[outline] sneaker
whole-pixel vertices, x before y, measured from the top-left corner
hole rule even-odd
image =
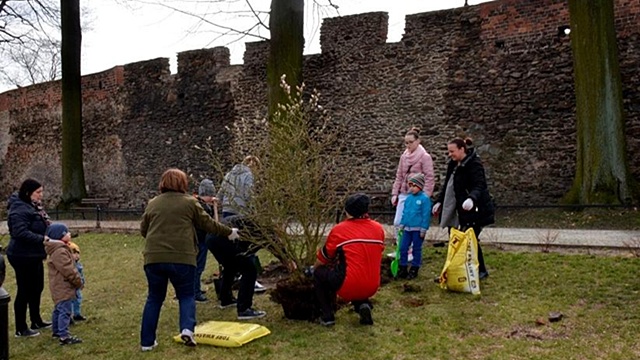
[[[237,319],[240,320],[247,320],[261,318],[265,316],[266,316],[266,312],[258,310],[255,310],[251,308],[250,308],[238,313]]]
[[[227,301],[221,301],[219,308],[224,309],[237,306],[237,301],[235,298],[231,298],[231,300]]]
[[[321,325],[325,327],[331,327],[335,325],[335,319],[325,320],[324,321],[321,317],[319,321],[320,325]]]
[[[73,336],[70,336],[64,339],[60,338],[59,341],[60,345],[71,345],[75,344],[82,343],[82,340],[78,338]]]
[[[181,333],[181,338],[185,345],[191,347],[195,347],[197,344],[194,338],[194,332],[188,329],[183,329]]]
[[[59,334],[53,333],[52,336],[53,339],[59,339],[60,337],[60,335]]]
[[[257,281],[255,282],[254,291],[256,293],[262,293],[266,291],[267,289],[267,288]]]
[[[72,320],[77,321],[86,321],[87,319],[87,318],[79,314],[78,315],[74,315],[72,318]]]
[[[373,325],[373,321],[372,316],[371,309],[370,305],[365,303],[365,304],[360,305],[359,311],[360,319],[360,324],[365,325]]]
[[[200,293],[201,294],[197,294],[195,297],[196,302],[206,302],[208,301],[207,297]]]
[[[486,271],[482,272],[480,272],[479,275],[479,279],[484,279],[488,277],[489,277],[489,273]]]
[[[16,337],[30,337],[39,336],[40,334],[40,332],[30,329],[25,329],[27,330],[20,331],[16,331],[15,336]]]
[[[52,325],[52,324],[48,322],[43,321],[40,323],[33,323],[31,324],[31,328],[32,330],[47,329],[51,327]]]
[[[158,346],[158,342],[156,341],[154,341],[153,345],[149,346],[141,346],[141,351],[145,352],[147,351],[151,351],[157,347]]]

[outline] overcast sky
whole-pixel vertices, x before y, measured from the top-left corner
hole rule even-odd
[[[241,15],[228,13],[240,10],[248,10],[247,3],[251,4],[255,11],[268,13],[271,0],[89,0],[81,4],[88,11],[82,14],[84,23],[90,24],[84,30],[82,42],[82,75],[103,71],[120,65],[162,57],[169,58],[172,72],[176,72],[176,56],[178,52],[218,46],[227,46],[231,52],[231,64],[241,64],[246,42],[261,40],[257,38],[246,37],[237,41],[231,37],[219,37],[213,27],[199,23],[197,18],[180,13],[159,4],[180,8],[195,14],[204,14],[219,10],[224,5],[223,14],[218,14],[214,18],[217,23],[232,28],[245,29],[256,23],[255,17],[249,14]],[[389,29],[388,42],[396,42],[400,40],[404,30],[404,19],[406,15],[463,6],[465,0],[330,0],[338,6],[338,11],[327,6],[319,7],[314,3],[327,4],[329,0],[305,0],[305,54],[320,53],[319,31],[322,18],[349,15],[368,12],[381,11],[389,13]],[[490,0],[468,0],[469,5],[476,5]],[[12,89],[8,85],[0,84],[0,92]],[[261,35],[268,39],[268,31],[262,28]]]
[[[197,19],[177,13],[161,6],[128,1],[129,6],[124,6],[112,0],[92,0],[83,3],[91,10],[91,29],[83,35],[82,68],[83,74],[95,73],[119,65],[161,57],[169,57],[175,73],[175,57],[178,52],[217,46],[226,46],[230,48],[232,63],[237,64],[242,62],[245,41],[257,41],[257,38],[248,38],[228,44],[232,39],[224,38],[211,42],[216,36],[209,25],[197,27]],[[384,11],[389,13],[389,42],[399,41],[404,30],[404,15],[462,6],[465,0],[331,0],[338,6],[339,16],[376,11]],[[338,16],[337,11],[326,8],[319,9],[309,5],[313,1],[305,1],[306,5],[305,33],[306,43],[305,53],[316,53],[320,52],[319,39],[319,28],[320,18]],[[229,15],[219,15],[218,21],[232,27],[247,27],[256,21],[250,18],[244,19]],[[270,0],[250,0],[255,10],[269,11]],[[184,6],[185,1],[175,0],[148,0],[148,2],[163,2],[177,7]],[[210,5],[205,9],[201,4],[197,11],[201,13],[212,10]],[[469,0],[470,5],[486,2],[489,0]],[[237,9],[237,5],[228,5],[230,10]],[[263,30],[263,35],[268,36],[267,31]],[[236,0],[235,4],[245,2]],[[317,0],[326,4],[326,0]]]

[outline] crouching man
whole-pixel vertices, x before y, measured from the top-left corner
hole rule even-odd
[[[345,210],[347,218],[331,230],[324,246],[317,252],[317,259],[314,270],[314,283],[316,295],[322,311],[320,323],[325,326],[331,326],[335,324],[334,308],[337,295],[353,304],[355,311],[360,315],[360,323],[364,325],[373,325],[372,312],[372,305],[369,300],[377,291],[380,285],[380,271],[385,235],[382,225],[375,221],[370,219],[368,215],[370,200],[367,195],[359,193],[350,196],[346,201]]]

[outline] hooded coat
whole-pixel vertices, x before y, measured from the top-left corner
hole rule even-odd
[[[423,174],[425,179],[424,182],[423,190],[428,197],[432,195],[435,183],[433,164],[431,155],[426,151],[422,145],[419,145],[412,154],[407,150],[404,151],[400,158],[397,169],[396,176],[392,189],[392,195],[406,194],[409,192],[407,182],[410,174],[418,173]]]
[[[7,250],[7,256],[45,259],[46,255],[43,243],[47,227],[46,221],[33,204],[26,202],[19,198],[17,193],[13,193],[8,200],[8,217],[7,224],[10,235],[10,241]]]
[[[49,240],[44,243],[45,251],[49,256],[47,261],[50,292],[54,303],[56,304],[62,301],[76,299],[76,289],[82,288],[82,279],[76,268],[73,258],[71,250],[65,242],[57,240]]]
[[[229,173],[226,174],[221,185],[221,187],[217,195],[218,200],[222,205],[223,212],[227,212],[242,215],[244,209],[246,209],[250,200],[254,182],[254,178],[249,166],[242,164],[236,164]]]

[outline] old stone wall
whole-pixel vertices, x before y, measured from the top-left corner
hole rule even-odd
[[[305,57],[304,76],[307,89],[318,89],[322,103],[335,118],[349,122],[341,162],[367,168],[369,189],[389,190],[394,179],[397,162],[404,148],[403,135],[412,125],[422,128],[422,143],[433,156],[439,188],[446,165],[446,142],[458,134],[472,137],[485,163],[490,187],[500,204],[554,204],[570,187],[575,167],[575,110],[570,39],[563,31],[570,24],[566,0],[498,0],[480,5],[407,16],[404,36],[398,43],[386,43],[388,16],[382,12],[326,19],[321,28],[321,53]],[[167,167],[178,167],[193,175],[195,181],[206,175],[218,180],[220,175],[211,164],[211,153],[222,156],[223,166],[230,167],[234,156],[249,151],[251,139],[262,135],[261,128],[237,128],[240,119],[259,119],[265,116],[267,103],[266,74],[268,42],[248,43],[242,66],[230,66],[228,49],[218,48],[190,51],[178,54],[178,74],[170,75],[168,59],[156,59],[122,66],[83,78],[85,171],[90,195],[112,197],[112,206],[140,207],[155,193],[159,176]],[[60,82],[50,82],[0,94],[0,198],[4,198],[24,178],[31,175],[45,182],[49,199],[59,196],[60,112]],[[634,155],[640,147],[640,0],[616,0],[616,26],[622,76],[629,160],[634,178],[640,178],[640,158]],[[210,147],[212,152],[197,150],[195,146]]]

